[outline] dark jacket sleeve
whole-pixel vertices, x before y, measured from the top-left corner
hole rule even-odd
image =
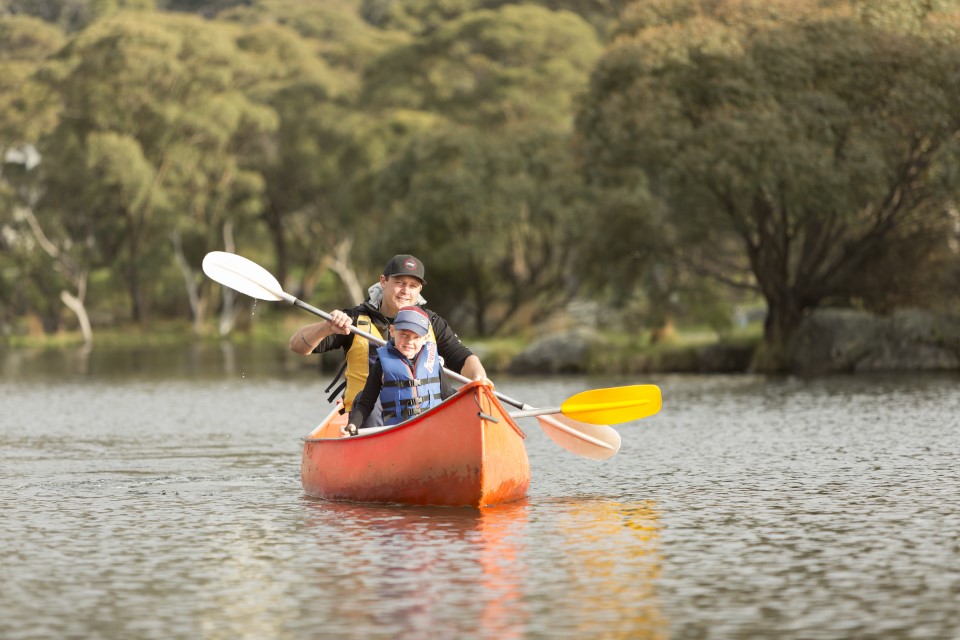
[[[429,311],[432,324],[437,341],[438,352],[444,361],[444,366],[458,373],[461,372],[467,358],[474,353],[464,345],[445,319],[434,313]]]
[[[357,394],[353,401],[352,407],[348,419],[348,423],[356,425],[358,427],[362,426],[373,410],[377,401],[382,387],[383,375],[382,365],[378,359],[372,366],[369,373],[363,390]]]

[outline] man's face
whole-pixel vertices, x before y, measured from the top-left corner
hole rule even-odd
[[[426,336],[420,336],[413,331],[406,329],[396,329],[391,326],[394,338],[394,342],[398,350],[407,358],[413,359],[421,349],[426,341]]]
[[[387,315],[394,315],[402,307],[416,305],[422,289],[422,283],[418,278],[411,276],[381,276],[380,282],[383,289],[383,300],[387,305],[382,305],[381,309]]]

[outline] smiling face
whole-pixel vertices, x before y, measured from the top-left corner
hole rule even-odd
[[[421,336],[409,329],[397,329],[392,326],[390,328],[396,348],[408,359],[413,359],[419,352],[426,341],[426,336]]]
[[[389,317],[395,316],[398,310],[404,306],[415,305],[419,298],[423,284],[418,278],[411,276],[381,276],[380,281],[383,291],[383,296],[380,311]]]

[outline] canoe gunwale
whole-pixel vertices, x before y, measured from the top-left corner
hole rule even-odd
[[[480,403],[480,388],[484,383],[473,381],[460,388],[457,393],[426,412],[399,424],[382,428],[366,433],[362,430],[355,436],[330,438],[303,436],[299,439],[305,443],[330,442],[336,441],[355,442],[359,439],[365,439],[387,434],[392,434],[402,429],[410,427],[428,418],[433,414],[442,410],[447,403],[462,395],[473,386],[474,390],[474,399],[478,406],[478,417],[496,424],[501,421],[494,417],[491,411],[485,411]],[[506,422],[522,439],[526,440],[526,434],[509,414],[504,410],[503,415],[507,418]],[[334,408],[329,415],[320,422],[318,426],[326,425],[338,410]],[[495,397],[491,397],[491,402],[498,402]],[[314,428],[311,433],[315,432],[318,428]]]

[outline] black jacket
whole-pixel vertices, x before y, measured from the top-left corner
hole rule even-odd
[[[443,360],[445,367],[460,374],[467,358],[474,353],[462,343],[458,336],[444,319],[434,312],[424,308],[430,319],[437,341],[438,353]],[[359,315],[364,314],[369,316],[385,341],[389,339],[389,327],[393,319],[385,316],[377,309],[371,306],[368,301],[349,309],[343,309],[343,312],[350,316],[355,326]],[[334,333],[324,338],[314,350],[315,353],[327,352],[340,348],[346,353],[351,348],[354,339],[366,339],[351,332],[347,335],[343,335]]]

